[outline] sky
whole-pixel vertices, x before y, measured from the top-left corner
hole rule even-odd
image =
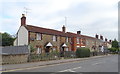
[[[0,15],[0,20],[3,22],[0,22],[0,32],[6,32],[11,34],[12,35],[16,34],[21,24],[20,23],[20,19],[23,13],[24,15],[25,13],[27,20],[27,24],[41,27],[53,29],[61,31],[62,30],[62,26],[65,25],[67,30],[67,32],[71,32],[75,33],[80,30],[82,35],[85,35],[95,37],[96,34],[101,35],[103,35],[104,38],[111,39],[113,40],[114,38],[118,39],[118,1],[120,0],[1,0],[0,3],[0,13],[3,13],[1,14]],[[24,12],[26,11],[25,8],[27,8],[27,14]],[[66,18],[66,25],[65,22],[65,16]]]

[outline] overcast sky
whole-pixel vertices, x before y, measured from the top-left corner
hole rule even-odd
[[[0,17],[0,20],[2,20],[2,22],[0,22],[0,32],[7,32],[11,34],[16,34],[20,26],[20,21],[21,15],[22,13],[26,14],[24,11],[25,11],[24,7],[28,8],[29,9],[27,14],[26,16],[27,20],[27,24],[41,27],[53,29],[62,31],[61,30],[61,28],[65,23],[65,17],[67,17],[67,24],[65,25],[67,29],[67,32],[71,32],[76,33],[76,31],[80,30],[84,36],[85,35],[86,35],[94,37],[95,35],[96,34],[105,36],[103,37],[106,38],[111,39],[118,38],[118,32],[118,1],[120,0],[19,0],[21,1],[15,0],[4,0],[0,2],[1,8],[0,13],[2,13]]]

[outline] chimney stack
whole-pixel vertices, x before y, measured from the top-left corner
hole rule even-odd
[[[22,14],[21,21],[21,26],[25,26],[26,24],[26,19],[25,14]]]
[[[97,33],[95,37],[98,39],[98,36]]]
[[[81,34],[81,31],[77,31],[77,34]]]
[[[105,38],[106,43],[107,42],[107,38]]]
[[[109,40],[109,42],[112,42],[112,40]]]
[[[103,36],[100,35],[100,39],[103,40]]]
[[[65,33],[66,32],[66,28],[63,24],[62,31],[63,32]]]

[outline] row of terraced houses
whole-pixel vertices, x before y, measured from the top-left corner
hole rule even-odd
[[[36,51],[33,52],[37,54],[43,53],[47,53],[52,51],[56,51],[56,50],[60,52],[65,51],[76,51],[77,48],[81,47],[85,47],[90,49],[90,51],[96,51],[94,50],[101,51],[102,46],[103,47],[106,46],[109,47],[107,48],[111,47],[111,40],[108,41],[107,39],[104,40],[102,35],[100,35],[100,36],[96,34],[95,37],[86,36],[81,34],[81,31],[77,31],[77,33],[66,32],[66,28],[63,24],[62,31],[55,30],[46,28],[38,27],[39,26],[27,25],[26,22],[26,18],[24,14],[22,14],[21,21],[21,25],[17,33],[17,37],[15,41],[14,42],[14,46],[30,45],[31,46],[34,48],[36,48]]]

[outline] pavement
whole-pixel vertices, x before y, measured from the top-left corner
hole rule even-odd
[[[67,63],[72,62],[85,60],[89,59],[100,58],[107,56],[111,56],[109,55],[102,55],[100,56],[96,56],[85,58],[79,58],[67,59],[53,60],[49,61],[45,61],[33,62],[28,63],[16,64],[12,64],[4,65],[0,66],[1,68],[2,66],[2,70],[0,72],[11,72],[11,71],[23,69],[30,68],[43,66],[47,66],[56,64]]]

